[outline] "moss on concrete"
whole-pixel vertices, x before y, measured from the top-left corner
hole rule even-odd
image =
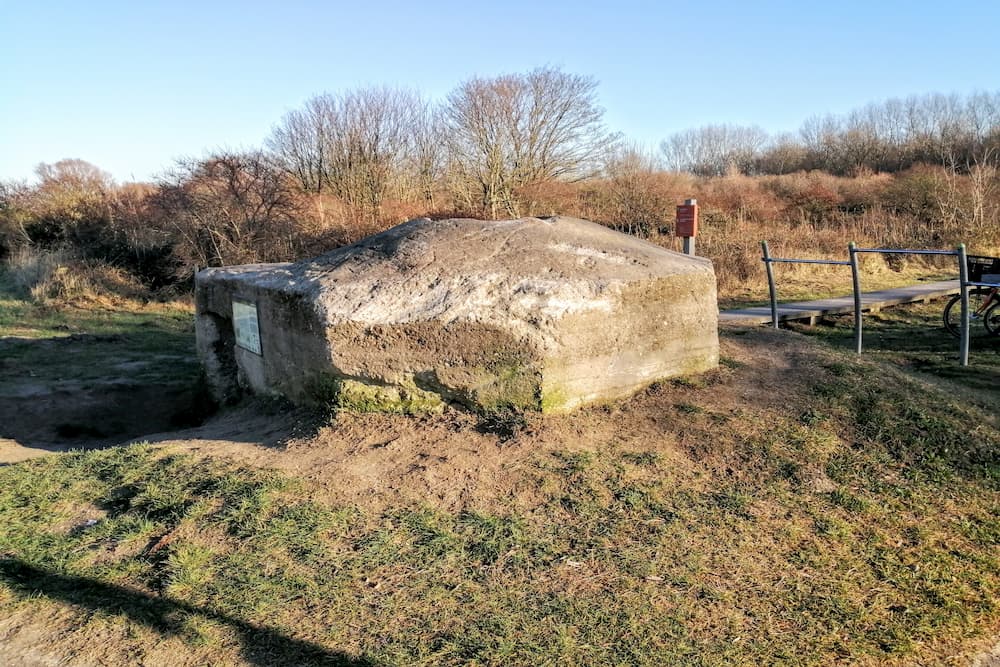
[[[440,368],[431,373],[421,377],[423,385],[478,412],[487,413],[510,410],[539,410],[541,374],[534,361],[507,357],[484,365],[466,365]]]
[[[406,414],[423,414],[441,412],[444,407],[444,402],[438,394],[420,389],[414,386],[409,387],[368,384],[354,380],[342,380],[339,384],[339,389],[335,405],[340,409],[362,412],[372,412]]]
[[[568,398],[565,392],[558,386],[551,385],[543,388],[540,401],[540,408],[543,413],[552,413],[565,411],[569,402]]]
[[[424,414],[441,412],[444,407],[444,401],[440,395],[411,386],[393,386],[367,383],[330,374],[320,374],[310,380],[308,392],[313,402],[339,410],[401,414]]]
[[[303,383],[306,398],[309,402],[323,406],[335,406],[340,392],[340,388],[341,378],[329,373],[320,373],[314,375]]]
[[[499,409],[536,410],[540,408],[540,390],[541,376],[536,368],[515,362],[503,364],[499,364],[491,368],[483,369],[483,376],[488,380],[475,391],[475,400],[479,407],[486,411],[491,411]]]

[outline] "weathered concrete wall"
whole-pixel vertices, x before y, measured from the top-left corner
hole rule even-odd
[[[227,400],[246,390],[256,393],[286,395],[294,400],[309,400],[307,389],[313,377],[316,382],[333,372],[324,327],[314,307],[311,294],[297,289],[287,263],[233,267],[203,271],[196,276],[196,333],[198,352],[205,367],[210,388],[218,399]],[[232,300],[257,304],[262,354],[258,355],[235,345],[232,317]]]
[[[212,269],[199,273],[196,283],[198,347],[214,392],[222,400],[243,389],[261,393],[278,393],[301,402],[333,400],[367,409],[428,410],[452,399],[480,409],[512,407],[558,411],[627,395],[657,379],[706,370],[718,364],[716,281],[709,261],[681,255],[585,221],[563,218],[529,218],[511,221],[415,220],[307,262]],[[233,345],[232,299],[257,304],[260,329],[261,355]]]

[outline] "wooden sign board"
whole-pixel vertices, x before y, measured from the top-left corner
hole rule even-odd
[[[697,234],[698,220],[698,208],[697,204],[684,204],[676,206],[676,212],[675,235],[681,237],[695,237]]]

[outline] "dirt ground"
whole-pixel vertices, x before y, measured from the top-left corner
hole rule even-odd
[[[566,415],[528,415],[522,422],[493,424],[459,407],[423,417],[343,412],[329,418],[271,401],[251,400],[218,413],[197,427],[162,431],[163,417],[150,420],[148,432],[125,438],[56,437],[45,411],[88,411],[100,395],[100,387],[68,396],[60,387],[34,401],[45,410],[16,411],[0,404],[0,412],[17,413],[27,438],[0,438],[0,465],[51,453],[144,441],[208,457],[225,457],[248,464],[279,469],[310,482],[322,499],[378,511],[387,507],[427,505],[451,511],[470,509],[489,511],[501,506],[529,510],[534,504],[528,478],[539,462],[556,452],[651,452],[681,468],[730,467],[732,459],[711,446],[713,432],[737,427],[745,439],[788,417],[802,412],[814,369],[831,361],[810,339],[785,331],[736,329],[723,334],[720,342],[722,363],[716,370],[696,377],[658,383],[619,403],[589,407]],[[163,396],[148,388],[146,392],[136,392],[124,410],[132,415],[131,430],[139,429],[151,402],[164,403]],[[97,410],[122,409],[121,394],[111,383],[106,404]],[[813,483],[819,489],[828,484],[822,471],[815,470]],[[739,475],[739,470],[725,470],[726,475]]]
[[[272,402],[254,401],[222,411],[197,428],[147,433],[129,438],[57,438],[36,411],[37,428],[30,428],[30,414],[21,412],[23,439],[0,439],[0,463],[10,463],[53,452],[143,441],[214,457],[223,456],[254,465],[278,468],[316,483],[330,499],[376,509],[394,505],[426,504],[447,509],[488,509],[498,504],[532,506],[523,478],[546,453],[606,449],[641,452],[652,448],[679,466],[689,465],[688,449],[697,447],[708,415],[762,414],[774,409],[786,412],[796,390],[786,377],[800,367],[805,378],[816,359],[804,344],[779,347],[760,343],[774,334],[760,331],[749,344],[738,335],[723,339],[722,354],[727,363],[696,380],[659,383],[626,401],[610,406],[595,406],[563,416],[528,416],[523,423],[492,425],[456,406],[440,415],[416,416],[341,413],[328,420]],[[97,389],[75,395],[79,405],[88,410]],[[51,410],[57,398],[39,396],[36,403]],[[110,392],[107,399],[120,407],[118,392]],[[697,408],[686,404],[695,388]],[[139,396],[138,401],[160,399],[154,396]],[[56,392],[65,406],[65,391]],[[754,372],[745,372],[752,360]]]

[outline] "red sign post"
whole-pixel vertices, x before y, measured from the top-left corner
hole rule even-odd
[[[694,255],[695,251],[695,244],[694,239],[697,235],[698,219],[698,207],[696,199],[687,199],[685,203],[676,207],[675,235],[683,238],[683,251],[685,254]]]

